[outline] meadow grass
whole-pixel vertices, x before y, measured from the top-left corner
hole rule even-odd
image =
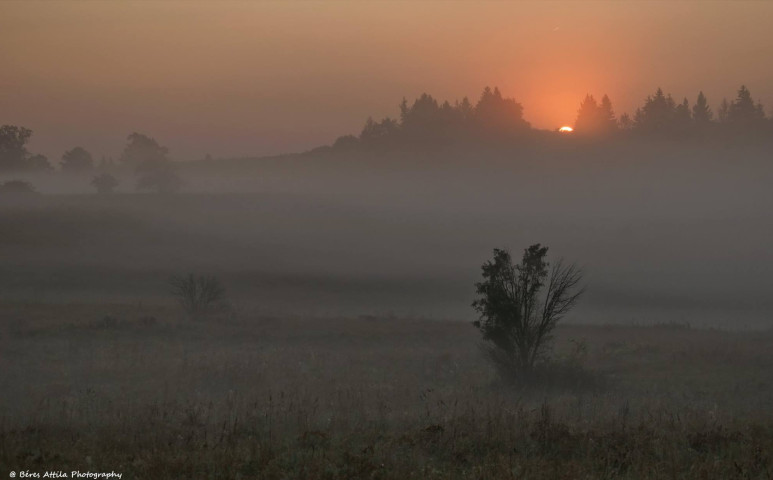
[[[395,478],[770,478],[773,473],[773,386],[771,380],[773,333],[693,329],[679,324],[644,327],[565,325],[557,330],[551,381],[525,389],[500,383],[479,351],[477,331],[467,323],[401,318],[342,318],[266,317],[243,310],[191,323],[173,306],[112,304],[24,304],[7,302],[1,305],[0,350],[0,475],[10,471],[81,470],[122,472],[125,478]]]

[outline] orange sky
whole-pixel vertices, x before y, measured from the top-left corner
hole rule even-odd
[[[169,147],[175,159],[266,154],[297,151],[332,142],[339,134],[358,133],[366,117],[396,116],[401,97],[413,98],[425,91],[443,99],[477,98],[484,85],[495,85],[524,104],[526,118],[541,129],[572,123],[580,100],[586,93],[609,94],[617,111],[631,111],[659,85],[679,98],[687,95],[692,102],[701,88],[714,106],[744,83],[770,110],[773,105],[773,2],[490,2],[202,2],[65,2],[18,2],[0,1],[0,124],[24,125],[35,131],[30,147],[57,162],[64,150],[80,144],[96,155],[118,155],[132,130],[150,134]]]

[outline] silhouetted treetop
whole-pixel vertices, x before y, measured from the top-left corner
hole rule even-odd
[[[611,101],[606,94],[599,105],[593,96],[588,94],[580,105],[574,129],[577,134],[592,136],[604,136],[614,133],[618,127]]]
[[[158,193],[171,193],[177,191],[181,187],[182,183],[176,172],[175,166],[168,157],[168,149],[160,144],[153,138],[135,132],[127,137],[128,143],[122,156],[122,163],[133,166],[137,175],[137,190],[143,190],[154,191]]]
[[[88,171],[94,168],[94,162],[91,154],[81,147],[76,147],[62,154],[61,167],[64,172],[71,173],[78,173]]]
[[[487,86],[483,92],[474,110],[474,118],[480,130],[485,133],[497,136],[507,136],[528,130],[531,128],[529,123],[523,119],[523,106],[512,98],[506,98],[502,96],[498,88],[495,87],[493,91]]]
[[[743,84],[738,90],[736,99],[728,106],[726,122],[736,130],[744,130],[754,132],[761,130],[765,125],[765,119],[764,109],[761,103],[755,103],[750,92]]]
[[[658,88],[655,94],[647,97],[643,106],[637,110],[634,119],[635,128],[640,131],[647,133],[668,133],[673,131],[675,122],[676,112],[676,104],[671,95],[665,95],[662,89]]]
[[[28,154],[26,147],[28,141],[32,134],[31,130],[26,128],[10,125],[3,125],[0,129],[0,169],[7,171],[14,170],[20,170],[25,168]]]
[[[707,98],[702,91],[700,91],[695,104],[692,109],[692,117],[696,125],[701,126],[707,126],[713,119],[713,113],[708,104]]]
[[[376,122],[372,117],[368,118],[359,136],[358,142],[348,137],[340,137],[333,146],[337,149],[353,148],[360,145],[381,147],[419,144],[436,145],[451,142],[479,140],[504,140],[516,137],[530,130],[530,124],[523,119],[523,106],[514,99],[503,97],[499,89],[486,87],[474,107],[467,97],[453,103],[447,101],[441,102],[425,92],[411,103],[405,98],[399,105],[399,122],[388,117]]]
[[[155,139],[136,132],[128,136],[128,143],[125,148],[121,157],[121,162],[126,165],[137,168],[140,164],[148,162],[163,162],[168,160],[168,149],[158,144]]]

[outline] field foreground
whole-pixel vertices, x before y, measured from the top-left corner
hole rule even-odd
[[[773,361],[773,333],[699,330],[677,325],[642,327],[610,326],[565,326],[558,330],[554,355],[557,366],[544,385],[523,390],[498,383],[479,352],[477,331],[467,323],[395,318],[273,318],[242,311],[205,321],[189,322],[172,307],[133,305],[41,305],[5,303],[0,308],[0,473],[62,471],[121,472],[124,478],[594,478],[773,478],[773,385],[769,377]]]

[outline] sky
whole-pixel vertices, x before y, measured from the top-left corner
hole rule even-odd
[[[35,131],[28,148],[57,162],[65,150],[81,145],[95,156],[119,156],[129,134],[136,131],[155,137],[178,160],[251,156],[296,152],[333,142],[340,135],[359,132],[367,117],[399,116],[398,104],[404,96],[410,100],[424,92],[452,101],[467,96],[475,102],[485,86],[495,86],[524,105],[524,115],[535,127],[553,129],[573,122],[580,102],[586,94],[609,95],[617,112],[631,112],[657,87],[692,102],[702,89],[715,109],[723,97],[732,98],[742,83],[773,113],[772,2],[666,2],[630,1],[585,2],[361,1],[274,2],[262,1],[4,1],[0,2],[0,124],[22,125]]]

